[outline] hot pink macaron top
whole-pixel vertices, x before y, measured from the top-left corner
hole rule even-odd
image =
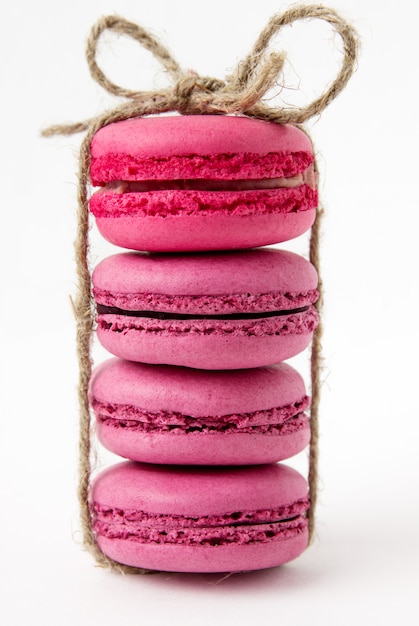
[[[314,160],[311,142],[304,132],[291,125],[280,125],[238,116],[171,116],[155,118],[136,118],[105,126],[96,133],[91,144],[91,178],[94,185],[104,184],[114,180],[133,180],[199,178],[233,179],[287,177],[294,176],[308,167]]]

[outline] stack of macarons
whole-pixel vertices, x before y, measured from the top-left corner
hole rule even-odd
[[[136,118],[102,127],[91,140],[91,183],[98,188],[89,201],[100,233],[110,242],[127,250],[103,259],[94,270],[92,279],[97,311],[97,337],[113,357],[96,367],[90,384],[89,399],[95,415],[97,437],[106,448],[127,460],[106,469],[95,478],[90,497],[93,525],[99,547],[107,557],[125,565],[162,571],[217,572],[252,570],[279,565],[297,557],[307,546],[308,485],[302,475],[281,462],[304,450],[310,439],[310,426],[306,411],[310,404],[302,376],[285,362],[308,347],[318,322],[315,303],[318,296],[316,270],[306,259],[274,245],[304,234],[314,222],[318,202],[312,143],[301,129],[238,116],[197,115]]]

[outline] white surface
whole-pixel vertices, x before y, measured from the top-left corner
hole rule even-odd
[[[74,328],[68,295],[75,292],[73,241],[75,234],[76,156],[81,136],[41,141],[38,130],[53,122],[77,121],[100,112],[113,101],[90,80],[84,59],[84,44],[88,31],[101,14],[116,13],[149,27],[171,50],[182,65],[222,78],[248,51],[269,17],[284,7],[273,0],[260,0],[254,5],[216,0],[210,3],[156,0],[139,2],[99,0],[61,2],[17,0],[7,7],[1,39],[2,116],[1,164],[2,186],[2,432],[0,447],[2,511],[0,589],[0,622],[8,626],[44,625],[211,624],[283,623],[289,625],[418,623],[419,489],[417,382],[418,325],[417,98],[417,36],[412,1],[402,0],[395,6],[375,0],[344,0],[332,2],[359,29],[363,47],[358,71],[343,94],[309,127],[319,152],[322,199],[327,211],[323,232],[322,264],[325,287],[325,363],[321,426],[321,483],[317,536],[313,546],[296,562],[279,569],[229,577],[166,574],[144,577],[123,577],[98,569],[79,546],[78,515],[75,493],[77,478],[77,421]],[[329,30],[295,25],[288,47],[293,69],[287,83],[312,97],[325,75],[330,78],[340,54]],[[141,90],[164,85],[167,77],[146,53],[112,40],[112,50],[100,56],[113,80]],[[93,260],[102,256],[105,249],[94,237]],[[297,103],[293,88],[285,96]],[[277,40],[276,50],[286,44]]]

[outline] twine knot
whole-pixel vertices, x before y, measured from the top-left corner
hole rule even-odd
[[[191,70],[179,79],[178,79],[173,88],[173,96],[177,103],[177,110],[182,114],[187,114],[196,110],[197,106],[196,99],[201,100],[210,94],[213,94],[226,87],[226,82],[213,77],[201,76],[196,72]]]

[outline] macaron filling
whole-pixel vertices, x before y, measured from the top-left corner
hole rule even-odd
[[[171,435],[200,434],[256,434],[279,435],[291,434],[308,427],[308,419],[304,412],[309,407],[309,399],[306,395],[301,400],[285,406],[239,414],[235,414],[211,416],[190,416],[178,411],[171,411],[163,410],[155,412],[128,404],[121,404],[102,401],[96,398],[92,398],[92,406],[99,423],[114,428],[121,428],[131,432],[152,433],[166,433]]]
[[[303,171],[293,176],[258,179],[208,179],[202,178],[159,180],[161,179],[145,180],[123,180],[111,181],[105,185],[104,190],[116,193],[136,193],[166,190],[190,190],[213,191],[245,191],[263,189],[294,188],[304,184],[314,189],[317,183],[313,165],[311,165]]]
[[[254,511],[234,511],[223,515],[193,516],[156,514],[134,509],[123,509],[107,506],[96,502],[92,503],[93,529],[99,536],[111,539],[120,539],[142,543],[195,545],[199,546],[208,545],[212,546],[233,544],[238,545],[268,543],[290,538],[302,533],[307,529],[306,513],[309,507],[309,500],[305,498],[293,503],[281,506],[276,509],[262,509]]]
[[[178,313],[158,311],[136,311],[121,309],[117,307],[110,307],[105,305],[97,304],[97,311],[98,315],[117,315],[141,318],[149,318],[161,320],[188,320],[201,319],[205,320],[209,319],[216,320],[235,320],[258,319],[295,314],[308,311],[309,306],[288,310],[260,312],[221,314],[196,314]]]
[[[311,163],[306,169],[290,176],[268,176],[258,179],[244,177],[244,173],[239,172],[241,178],[191,178],[186,174],[181,178],[118,179],[102,183],[103,187],[91,196],[90,209],[97,218],[139,216],[207,215],[217,213],[240,215],[288,213],[309,211],[317,206],[317,176]]]
[[[178,319],[170,318],[160,319],[148,317],[137,317],[130,315],[100,314],[97,319],[98,331],[120,334],[126,334],[131,332],[153,334],[167,333],[170,337],[191,336],[227,336],[258,337],[307,335],[313,332],[318,324],[318,313],[313,305],[301,313],[288,313],[284,315],[263,316],[256,319],[248,318],[234,319],[221,316],[215,319],[209,319],[194,317],[187,319]],[[251,366],[257,366],[263,363],[259,363]],[[186,363],[177,363],[184,366]],[[224,368],[220,365],[217,369]]]
[[[239,332],[246,334],[272,334],[292,332],[303,333],[311,332],[316,328],[318,321],[317,311],[313,305],[318,296],[318,291],[314,289],[299,293],[276,293],[252,295],[248,294],[239,294],[207,296],[168,296],[157,294],[114,294],[100,290],[94,289],[98,315],[97,319],[99,327],[104,331],[123,332],[130,328],[150,332],[168,331],[180,334],[193,332],[208,334]],[[149,310],[135,308],[142,302],[148,302]]]

